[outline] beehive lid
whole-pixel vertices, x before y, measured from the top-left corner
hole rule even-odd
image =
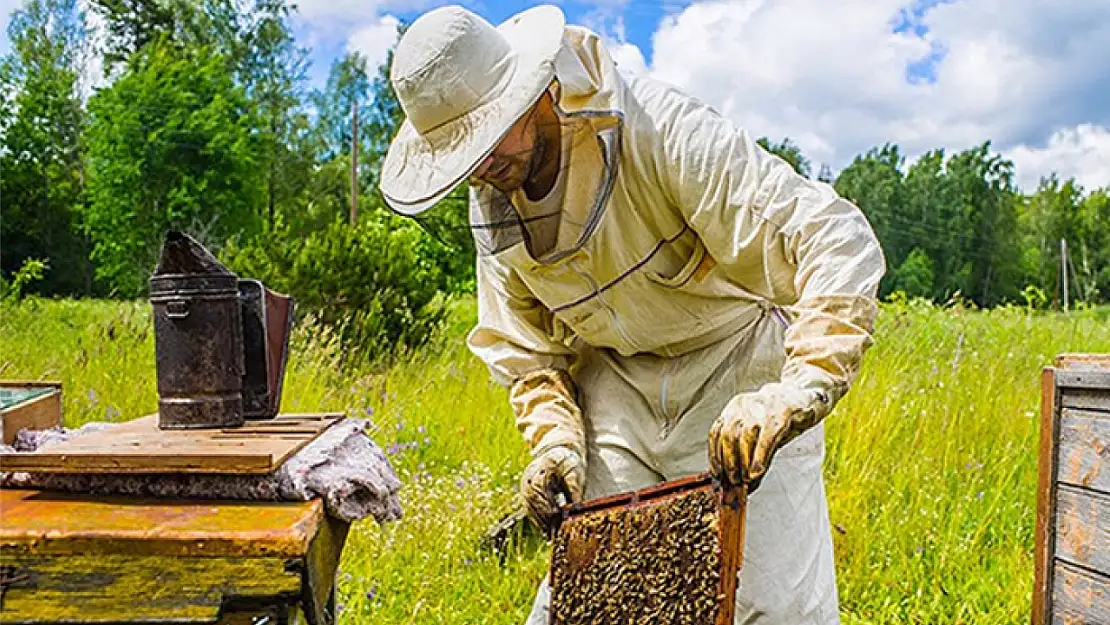
[[[343,413],[315,413],[311,414],[283,414],[271,419],[247,421],[244,426],[229,428],[182,430],[161,430],[157,424],[157,415],[152,415],[65,441],[32,453],[0,453],[0,462],[5,470],[48,473],[176,474],[269,474],[279,468],[282,463],[343,417]]]

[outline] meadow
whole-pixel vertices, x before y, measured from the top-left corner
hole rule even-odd
[[[843,623],[847,625],[885,623],[994,625],[1028,623],[1033,571],[1032,562],[1040,369],[1061,352],[1110,351],[1110,316],[1106,309],[1059,314],[1004,308],[985,311],[902,302],[885,305],[876,330],[876,342],[852,391],[829,418],[826,475],[834,533]],[[534,588],[545,572],[549,551],[541,539],[517,539],[501,557],[479,547],[485,531],[512,508],[517,478],[528,457],[513,425],[504,390],[491,383],[483,367],[461,344],[475,313],[473,300],[456,301],[451,324],[434,343],[387,366],[343,367],[346,355],[334,335],[307,319],[297,327],[286,383],[283,410],[341,410],[373,421],[375,439],[387,452],[404,482],[405,519],[381,528],[369,520],[354,526],[340,571],[341,624],[458,623],[520,623],[530,608]],[[0,308],[0,378],[54,379],[63,381],[67,426],[95,420],[125,420],[154,412],[156,401],[150,307],[144,302],[48,300],[32,298]]]

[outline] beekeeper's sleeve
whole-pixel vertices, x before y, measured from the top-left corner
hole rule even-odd
[[[862,212],[826,184],[800,177],[789,164],[758,146],[745,132],[701,102],[657,82],[646,89],[642,102],[662,135],[654,159],[667,194],[702,239],[710,256],[730,278],[767,300],[790,311],[791,322],[785,334],[786,359],[782,373],[783,381],[814,392],[824,406],[813,406],[821,419],[845,392],[858,371],[865,349],[869,346],[877,307],[875,296],[886,265],[877,238]]]
[[[569,371],[574,359],[574,352],[569,346],[570,331],[536,298],[513,271],[498,261],[496,256],[479,254],[477,264],[478,323],[468,336],[468,346],[488,367],[494,379],[509,388],[510,400],[518,427],[535,455],[557,446],[567,446],[586,458],[584,422]]]

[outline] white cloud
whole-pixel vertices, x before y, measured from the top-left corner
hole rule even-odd
[[[399,20],[391,15],[386,15],[370,23],[363,25],[350,36],[347,41],[347,50],[356,51],[368,58],[368,67],[372,73],[378,67],[386,62],[389,51],[397,41]]]
[[[633,44],[625,42],[609,42],[608,47],[613,59],[618,66],[618,70],[627,76],[633,76],[647,73],[648,69],[643,55],[639,48]]]
[[[317,54],[317,63],[321,63],[321,68],[325,67],[333,56],[343,52],[357,51],[369,58],[368,70],[373,77],[379,65],[385,62],[389,49],[394,45],[400,20],[394,14],[420,10],[439,0],[289,0],[289,4],[295,4],[297,8],[294,17],[299,43],[313,48]]]
[[[1073,177],[1084,187],[1090,189],[1110,184],[1110,129],[1089,124],[1082,124],[1072,128],[1061,130],[1053,134],[1044,147],[1034,148],[1023,145],[1017,146],[1008,154],[1014,161],[1021,185],[1027,189],[1035,188],[1041,176],[1056,170],[1064,178]]]
[[[1042,145],[1060,158],[1024,159],[1021,168],[1056,166],[1063,175],[1076,175],[1089,165],[1068,161],[1082,152],[1062,149],[1070,140],[1049,138],[1070,127],[1076,136],[1103,136],[1110,123],[1110,3],[1091,0],[1033,0],[1017,3],[1000,0],[957,0],[918,10],[915,18],[904,0],[719,0],[694,4],[666,18],[654,36],[652,73],[684,88],[758,135],[793,138],[813,160],[843,168],[855,154],[892,140],[912,156],[932,148],[963,149],[990,139],[1006,155],[1040,153],[1028,146]],[[1048,171],[1019,172],[1022,181],[1035,180]],[[1090,125],[1086,135],[1075,130],[1081,123]],[[1110,183],[1110,174],[1103,168],[1103,184]]]

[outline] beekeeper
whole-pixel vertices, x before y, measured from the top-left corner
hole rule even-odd
[[[623,78],[598,35],[566,23],[558,7],[540,6],[518,14],[496,28],[466,9],[454,6],[435,9],[413,22],[395,48],[390,78],[406,117],[384,160],[380,187],[397,212],[413,216],[431,207],[462,182],[470,180],[470,222],[477,245],[478,322],[467,341],[497,379],[510,388],[510,403],[533,458],[523,474],[522,493],[534,518],[548,524],[557,516],[556,494],[579,500],[636,489],[703,471],[752,487],[736,618],[738,623],[821,624],[838,622],[833,553],[821,470],[824,453],[823,419],[848,389],[871,339],[877,285],[886,268],[880,247],[864,215],[827,185],[798,176],[787,163],[760,148],[745,131],[697,100],[650,77]],[[547,582],[537,596],[529,623],[547,623]]]

